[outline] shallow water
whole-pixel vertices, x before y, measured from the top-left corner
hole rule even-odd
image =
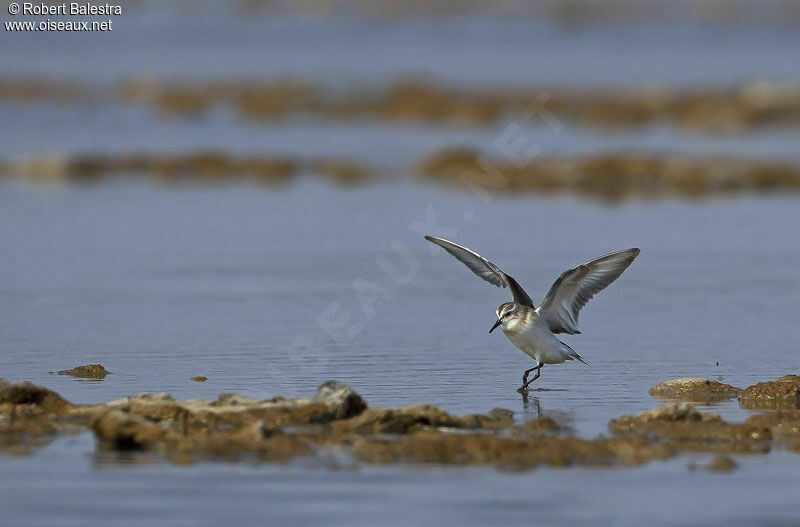
[[[181,467],[159,464],[126,465],[93,457],[91,440],[85,435],[77,439],[66,439],[35,455],[33,463],[25,459],[3,459],[2,472],[11,476],[0,479],[1,501],[7,519],[18,519],[20,524],[40,526],[123,525],[213,526],[227,523],[315,525],[404,525],[429,522],[447,525],[585,525],[590,522],[613,525],[795,525],[796,518],[797,487],[800,483],[796,455],[784,453],[742,458],[738,471],[723,475],[687,470],[685,459],[632,470],[546,469],[518,474],[475,468],[452,468],[364,467],[333,470],[323,461],[258,466],[215,464]]]
[[[46,384],[76,402],[100,402],[142,391],[168,391],[179,397],[213,397],[224,391],[263,398],[275,394],[306,396],[329,377],[350,383],[374,405],[401,405],[427,401],[457,412],[485,411],[496,405],[524,411],[514,387],[530,361],[499,334],[487,335],[496,308],[509,294],[477,280],[466,268],[423,240],[420,231],[447,235],[478,249],[519,280],[537,302],[562,270],[603,253],[635,245],[644,251],[624,277],[587,306],[581,317],[583,335],[564,337],[591,365],[570,364],[544,368],[540,387],[562,390],[538,394],[543,411],[561,411],[582,433],[599,434],[610,417],[652,406],[646,390],[664,379],[690,375],[722,378],[736,386],[773,378],[797,369],[800,329],[793,323],[800,283],[794,272],[800,262],[800,248],[791,244],[798,211],[795,199],[713,201],[697,205],[674,202],[633,204],[612,208],[569,200],[493,200],[486,204],[472,195],[407,183],[340,189],[309,178],[278,192],[249,186],[168,188],[121,181],[95,187],[33,187],[12,182],[0,185],[0,244],[10,249],[0,268],[5,281],[0,291],[0,344],[5,359],[4,377]],[[78,382],[48,372],[97,361],[114,373],[101,383]],[[197,374],[210,377],[203,385],[188,380]]]
[[[546,414],[587,437],[605,433],[608,419],[656,406],[646,390],[665,379],[698,375],[742,386],[799,370],[800,328],[796,324],[800,248],[793,243],[800,204],[794,199],[772,198],[628,204],[613,208],[573,200],[495,199],[485,202],[466,192],[450,192],[419,184],[397,183],[343,189],[306,178],[280,191],[245,186],[171,188],[121,180],[94,187],[36,187],[10,181],[0,185],[0,245],[6,249],[0,268],[0,352],[4,359],[2,377],[47,385],[75,403],[101,402],[145,391],[167,391],[180,398],[214,398],[222,391],[254,397],[309,396],[322,381],[333,378],[352,384],[375,407],[431,402],[455,413],[484,412],[496,406],[512,409],[519,420]],[[786,520],[794,502],[785,492],[796,478],[800,457],[781,453],[746,458],[724,487],[709,487],[718,477],[686,471],[687,458],[633,470],[539,470],[529,474],[502,474],[490,469],[351,468],[334,459],[302,460],[286,466],[231,466],[208,463],[189,468],[119,465],[94,454],[90,434],[62,439],[29,458],[3,459],[0,498],[6,513],[44,525],[76,525],[88,509],[101,524],[152,524],[179,510],[185,524],[211,524],[243,513],[298,522],[366,523],[382,520],[437,518],[450,522],[475,521],[576,523],[601,511],[618,522],[636,524],[648,515],[642,509],[618,516],[650,492],[662,497],[648,502],[665,525],[697,519],[689,506],[673,511],[677,503],[699,502],[702,493],[719,504],[712,518]],[[477,249],[517,278],[537,302],[562,270],[610,250],[638,245],[644,252],[620,280],[589,303],[580,316],[583,334],[564,338],[590,363],[547,366],[527,403],[515,392],[522,370],[532,363],[500,334],[487,335],[496,308],[508,294],[477,279],[465,267],[421,238],[420,230],[450,236]],[[114,373],[101,382],[80,381],[48,372],[97,361]],[[742,420],[748,414],[733,401],[713,407],[729,420]],[[356,279],[380,286],[380,299],[363,307],[357,294],[367,287]],[[330,319],[351,318],[340,327],[325,327],[318,320],[338,305]],[[89,494],[96,505],[69,505]],[[208,375],[206,384],[190,381],[193,375]],[[759,490],[741,499],[744,487]],[[121,502],[128,515],[108,504]]]

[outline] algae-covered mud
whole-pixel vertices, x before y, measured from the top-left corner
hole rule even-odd
[[[446,184],[457,189],[499,194],[532,193],[545,194],[564,194],[609,202],[631,199],[657,199],[661,198],[702,199],[732,195],[796,193],[800,190],[800,163],[728,156],[705,157],[672,155],[644,155],[636,152],[581,156],[573,158],[537,158],[500,161],[468,149],[449,149],[423,158],[415,169],[420,180]],[[237,155],[219,152],[197,152],[183,155],[137,153],[120,155],[82,154],[67,158],[54,155],[33,157],[15,162],[0,162],[0,175],[36,183],[94,183],[116,177],[147,177],[165,183],[258,183],[271,186],[288,183],[299,176],[314,176],[342,185],[363,184],[390,180],[391,176],[372,167],[363,161],[343,158],[297,159],[265,155]]]
[[[543,156],[506,163],[472,151],[450,150],[433,155],[422,162],[419,169],[423,178],[464,188],[479,188],[485,192],[493,191],[511,193],[528,192],[572,194],[608,200],[618,200],[628,198],[648,198],[679,197],[692,199],[749,193],[793,193],[800,190],[800,169],[788,163],[727,157],[702,158],[633,154],[608,154],[588,156],[575,159],[554,159]]]
[[[109,372],[100,364],[94,364],[92,365],[79,366],[66,370],[61,370],[57,372],[60,375],[67,375],[78,378],[96,379],[100,380],[104,379]]]
[[[297,159],[266,155],[238,155],[209,151],[183,154],[134,153],[118,155],[94,154],[81,154],[66,158],[56,155],[39,155],[13,163],[0,161],[0,175],[42,183],[81,183],[96,182],[112,176],[146,176],[162,182],[188,182],[217,183],[234,181],[273,184],[287,183],[298,174],[312,174],[340,184],[361,183],[373,179],[373,172],[361,161],[335,158]]]
[[[23,102],[48,102],[80,104],[101,99],[108,103],[141,104],[149,106],[164,118],[203,118],[214,110],[227,109],[245,121],[267,123],[308,117],[331,121],[371,120],[384,123],[445,125],[467,127],[487,127],[513,116],[545,116],[569,123],[601,129],[639,128],[662,122],[684,129],[709,133],[740,133],[748,130],[775,127],[797,128],[800,124],[800,83],[756,79],[733,87],[683,89],[660,85],[635,87],[625,85],[592,89],[569,86],[539,86],[524,88],[487,87],[466,89],[450,87],[423,80],[396,81],[387,86],[358,87],[342,92],[308,81],[286,79],[203,82],[144,79],[123,80],[114,85],[90,85],[31,78],[0,79],[0,100]]]
[[[434,406],[424,404],[395,409],[369,408],[366,401],[348,385],[331,380],[321,385],[312,399],[286,399],[280,396],[258,401],[226,393],[214,401],[193,400],[179,401],[166,394],[143,394],[99,405],[73,405],[51,390],[28,383],[0,382],[0,444],[5,452],[23,452],[66,430],[72,432],[84,428],[93,432],[98,450],[116,452],[153,451],[176,463],[210,460],[287,461],[295,457],[326,456],[335,451],[362,463],[410,463],[456,465],[488,465],[503,469],[524,470],[544,466],[634,466],[690,452],[743,453],[767,453],[775,447],[800,452],[800,377],[792,375],[744,389],[749,404],[780,401],[783,411],[753,415],[743,423],[728,423],[717,414],[701,412],[688,403],[675,403],[610,421],[611,437],[579,438],[547,416],[516,424],[511,410],[496,408],[487,413],[456,417]],[[736,463],[726,457],[716,457],[709,465],[709,470],[730,471]],[[708,383],[693,383],[695,394],[707,393]]]

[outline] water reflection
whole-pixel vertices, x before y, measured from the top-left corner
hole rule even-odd
[[[528,392],[522,392],[521,394],[523,409],[523,414],[526,420],[534,418],[533,414],[535,411],[535,419],[543,416],[540,401],[538,397],[529,397]]]
[[[123,466],[161,464],[165,462],[164,458],[155,453],[136,451],[109,451],[97,449],[91,454],[92,467],[97,469],[102,468],[113,468]]]
[[[522,404],[522,410],[519,421],[524,422],[541,418],[546,417],[553,419],[564,431],[574,432],[575,415],[574,411],[561,408],[555,409],[544,409],[540,397],[532,396],[528,393],[521,394]]]

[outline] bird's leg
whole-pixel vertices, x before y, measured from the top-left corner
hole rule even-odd
[[[541,369],[544,363],[539,362],[536,366],[532,368],[525,371],[523,377],[523,385],[517,390],[521,393],[526,390],[530,384],[539,378]],[[533,370],[537,370],[535,376],[528,382],[528,376]]]
[[[537,369],[537,366],[535,366],[525,371],[524,372],[522,383],[524,387],[527,383],[528,376],[532,371]]]

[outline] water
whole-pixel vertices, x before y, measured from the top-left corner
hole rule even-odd
[[[495,406],[512,409],[519,420],[548,414],[586,438],[605,433],[608,419],[656,406],[646,390],[665,379],[698,374],[741,386],[798,371],[800,330],[796,323],[800,249],[791,244],[798,211],[797,200],[784,198],[719,200],[694,205],[678,202],[636,203],[614,208],[571,200],[495,199],[485,203],[467,192],[455,193],[408,182],[342,189],[308,178],[277,192],[249,186],[163,188],[146,182],[116,181],[94,187],[34,187],[9,181],[0,185],[0,245],[6,249],[0,268],[0,345],[4,378],[44,384],[76,403],[102,402],[144,391],[167,391],[178,397],[214,398],[223,391],[257,398],[310,395],[322,381],[333,378],[350,383],[374,406],[400,406],[429,401],[455,413],[484,412]],[[512,524],[543,520],[575,524],[598,512],[631,524],[689,502],[701,506],[700,493],[719,477],[686,471],[687,458],[634,470],[546,470],[510,475],[486,469],[346,468],[332,471],[325,460],[300,460],[284,466],[231,466],[207,462],[191,468],[172,468],[151,459],[148,465],[119,466],[94,455],[91,434],[61,440],[28,458],[2,460],[2,500],[5,513],[43,525],[79,525],[87,513],[99,524],[155,524],[180,510],[179,524],[214,524],[242,514],[305,523],[349,524],[435,518],[450,523],[493,521]],[[484,253],[517,278],[537,302],[561,270],[613,249],[639,245],[644,252],[620,280],[589,303],[580,316],[583,335],[564,337],[590,363],[546,367],[538,384],[545,388],[525,403],[514,390],[530,360],[499,334],[487,335],[495,309],[508,294],[477,279],[466,268],[422,239],[419,229],[450,235]],[[751,504],[774,503],[757,518],[782,520],[794,510],[788,495],[772,496],[797,479],[798,457],[778,453],[751,458],[712,496],[720,502],[712,518],[744,520]],[[98,361],[114,373],[101,382],[84,382],[47,372]],[[317,320],[335,302],[351,317],[344,329],[356,328],[352,335],[332,337]],[[353,286],[357,278],[378,285],[389,297],[365,311]],[[655,491],[664,496],[626,517],[614,515]],[[747,416],[733,401],[712,408],[733,421]],[[666,524],[694,518],[690,507],[660,517]],[[391,279],[377,261],[382,254],[404,280]],[[208,375],[206,384],[190,381],[193,375]]]
[[[526,474],[506,474],[484,469],[363,467],[356,470],[333,470],[308,464],[249,466],[242,465],[206,464],[190,467],[159,465],[111,466],[91,458],[91,443],[80,438],[35,455],[36,464],[19,459],[4,460],[4,470],[16,476],[2,481],[4,511],[32,526],[81,526],[90,520],[98,525],[177,526],[211,526],[229,523],[287,523],[299,526],[373,524],[402,526],[421,521],[447,525],[501,524],[506,525],[584,525],[588,522],[621,525],[653,524],[653,518],[662,518],[661,524],[686,525],[793,525],[796,517],[797,483],[796,456],[784,453],[743,459],[737,472],[723,475],[686,471],[685,462],[660,463],[636,470],[542,469]],[[79,456],[71,458],[62,455],[66,449]]]
[[[4,377],[46,384],[76,402],[101,402],[143,391],[167,391],[179,397],[212,397],[227,391],[255,397],[310,395],[320,383],[332,377],[352,384],[373,405],[404,405],[427,401],[460,413],[488,410],[495,405],[524,411],[513,389],[530,360],[498,334],[487,335],[496,308],[509,294],[479,281],[456,261],[423,240],[419,231],[446,233],[484,253],[517,278],[538,303],[560,271],[611,250],[638,245],[644,252],[621,280],[589,304],[580,318],[583,335],[564,337],[592,366],[570,364],[545,368],[541,385],[565,390],[540,395],[541,407],[574,415],[579,432],[602,433],[609,418],[652,406],[646,390],[664,379],[692,375],[722,378],[738,386],[796,371],[800,330],[793,322],[800,283],[793,273],[800,261],[800,248],[789,246],[798,206],[794,199],[716,201],[695,205],[674,202],[638,204],[612,208],[568,200],[494,200],[486,204],[471,195],[406,183],[339,189],[309,178],[279,192],[246,186],[162,188],[146,183],[118,182],[91,188],[34,188],[12,182],[1,186],[0,241],[9,251],[2,264],[0,345],[5,358]],[[100,384],[79,382],[48,372],[97,361],[115,373]],[[204,385],[189,381],[196,374],[210,377]],[[346,323],[324,325],[323,319],[337,320],[349,316]],[[369,283],[380,289],[372,300]]]

